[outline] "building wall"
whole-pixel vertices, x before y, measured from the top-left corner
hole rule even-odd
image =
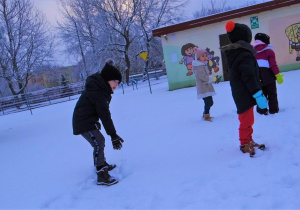
[[[297,61],[296,59],[299,54],[300,45],[298,51],[291,49],[290,41],[300,44],[300,30],[297,36],[297,32],[300,27],[300,4],[292,6],[258,14],[260,24],[260,28],[251,31],[255,34],[259,32],[267,33],[270,37],[270,41],[274,48],[275,53],[278,64],[281,71],[286,71],[298,69],[300,68],[300,60]]]
[[[222,22],[186,30],[164,35],[161,37],[169,85],[169,90],[173,90],[181,88],[190,87],[195,85],[195,80],[194,75],[187,76],[188,68],[185,64],[180,62],[184,56],[181,52],[182,47],[188,43],[191,43],[204,49],[209,48],[210,52],[214,51],[213,57],[210,63],[212,64],[212,75],[223,75],[222,58],[220,48],[220,40],[219,35],[226,34],[225,25],[228,20],[225,20]],[[254,37],[257,32],[267,33],[271,38],[271,44],[273,45],[279,67],[281,71],[288,71],[300,68],[300,54],[299,56],[300,46],[294,50],[290,43],[300,44],[300,29],[297,35],[298,28],[300,27],[300,3],[292,6],[282,8],[234,19],[233,21],[246,24],[251,28]],[[252,17],[258,17],[258,25],[249,24]]]
[[[29,91],[33,91],[38,90],[44,88],[50,88],[63,85],[62,84],[62,75],[64,76],[67,81],[68,84],[74,83],[79,81],[74,77],[73,71],[74,67],[75,66],[70,66],[66,67],[61,67],[44,70],[44,72],[36,75],[31,78],[28,83],[27,87]]]

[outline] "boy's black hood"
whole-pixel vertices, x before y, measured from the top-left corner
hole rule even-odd
[[[256,51],[251,44],[246,42],[242,40],[241,40],[231,44],[225,46],[221,48],[224,52],[225,54],[228,59],[228,64],[231,65],[235,59],[238,54],[242,51],[246,50],[248,51],[254,55],[256,54]],[[230,53],[230,57],[229,55]]]
[[[87,78],[86,82],[85,87],[87,90],[103,90],[109,92],[111,94],[113,94],[113,92],[109,84],[103,78],[99,73],[95,73]]]

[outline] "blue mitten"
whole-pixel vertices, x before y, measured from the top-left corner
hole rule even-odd
[[[258,91],[258,92],[253,95],[253,96],[256,100],[257,106],[261,109],[266,109],[267,107],[267,100],[265,96],[263,94],[261,90]]]

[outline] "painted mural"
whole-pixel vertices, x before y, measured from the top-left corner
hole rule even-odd
[[[183,45],[181,49],[181,53],[183,56],[179,63],[182,64],[184,64],[186,66],[186,70],[188,71],[186,74],[186,76],[191,76],[193,74],[192,69],[192,63],[194,59],[195,61],[195,54],[194,47],[196,47],[197,46],[192,43],[188,43],[184,45]]]
[[[207,51],[208,55],[208,65],[207,63],[209,70],[211,74],[213,70],[216,74],[219,70],[219,64],[220,58],[219,56],[215,56],[215,55],[214,51],[210,51],[210,48],[206,48],[205,50]]]
[[[296,61],[300,61],[300,23],[296,23],[292,25],[288,26],[285,31],[287,38],[288,36],[289,42],[289,52],[291,55],[293,51],[296,51],[297,55],[296,56]]]
[[[268,31],[261,31],[267,33],[270,37],[270,41],[274,48],[276,55],[277,63],[279,67],[282,72],[300,68],[300,29],[299,14],[295,14],[293,15],[289,15],[272,19],[269,20],[268,25]]]
[[[194,59],[195,61],[195,52],[194,48],[199,46],[192,43],[187,43],[181,47],[181,53],[183,57],[180,61],[179,64],[184,64],[186,68],[187,71],[186,76],[190,76],[193,74],[192,69],[192,63]],[[219,70],[219,65],[220,57],[215,55],[214,51],[211,51],[208,47],[204,50],[206,50],[208,56],[208,60],[207,65],[209,69],[210,74],[212,74],[213,70],[216,74]]]

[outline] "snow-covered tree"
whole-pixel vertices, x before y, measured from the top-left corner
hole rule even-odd
[[[137,14],[137,23],[140,27],[141,31],[143,35],[139,39],[141,44],[142,50],[148,51],[148,58],[145,64],[145,69],[147,72],[150,63],[152,68],[158,65],[162,62],[163,58],[162,53],[162,49],[160,41],[159,42],[153,37],[152,32],[153,29],[156,28],[173,24],[177,23],[185,18],[184,13],[185,6],[188,1],[186,0],[172,0],[174,1],[166,0],[145,0],[139,2],[140,4]]]
[[[184,4],[188,1],[186,0],[95,0],[59,0],[61,7],[61,11],[64,18],[59,24],[60,36],[61,40],[66,43],[68,52],[79,57],[79,63],[82,67],[86,76],[98,70],[108,57],[116,60],[116,65],[125,75],[125,81],[129,84],[129,77],[130,73],[139,71],[143,72],[144,64],[137,55],[142,50],[146,50],[151,53],[152,63],[158,63],[157,58],[161,63],[163,59],[162,52],[161,43],[154,39],[152,35],[152,29],[157,27],[164,26],[175,23],[183,19]]]
[[[2,34],[0,41],[0,77],[6,81],[10,90],[13,95],[24,93],[24,90],[27,85],[29,80],[39,68],[41,66],[48,62],[51,57],[51,53],[53,41],[47,32],[47,25],[44,16],[39,12],[35,10],[30,0],[0,0],[0,27]]]

